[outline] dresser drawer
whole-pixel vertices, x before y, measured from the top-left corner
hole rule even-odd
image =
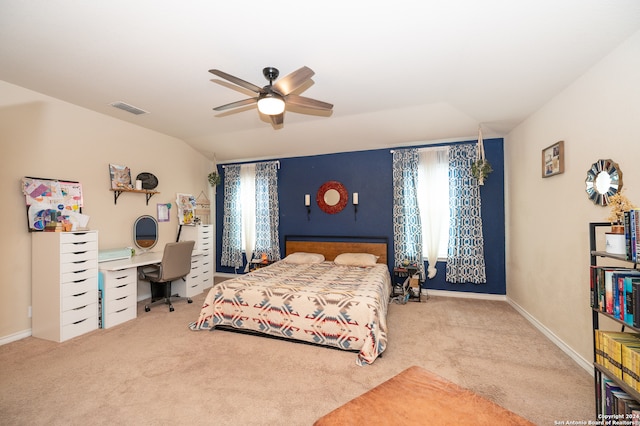
[[[203,290],[209,288],[211,288],[213,285],[213,279],[207,276],[205,277],[203,277],[201,281],[201,289]]]
[[[61,286],[61,294],[62,298],[78,296],[89,292],[97,290],[97,280],[92,279],[79,280],[81,281],[64,283]]]
[[[93,305],[93,309],[96,313],[92,316],[89,316],[66,325],[61,326],[61,336],[60,341],[64,341],[97,329],[98,322],[97,321],[97,312],[96,305]]]
[[[66,232],[60,234],[60,241],[62,244],[73,243],[83,243],[92,241],[97,243],[98,237],[97,232]]]
[[[69,263],[73,263],[86,260],[93,260],[97,258],[97,250],[90,250],[88,251],[82,251],[62,253],[60,256],[60,260],[61,264]]]
[[[97,304],[98,297],[97,294],[97,289],[94,289],[78,294],[67,296],[62,298],[62,302],[61,311],[63,312],[63,316],[67,311],[75,310],[84,306],[92,304]]]
[[[103,303],[103,311],[108,314],[120,311],[127,308],[134,308],[137,306],[136,297],[135,295],[127,295],[115,299],[109,300],[105,300]]]
[[[66,311],[62,313],[62,324],[63,326],[79,322],[88,318],[97,318],[97,303],[94,303],[81,306],[71,310]]]
[[[103,297],[104,301],[109,301],[117,299],[128,296],[132,296],[135,300],[137,293],[137,283],[129,282],[127,283],[121,283],[118,285],[104,290]]]
[[[60,253],[68,253],[88,251],[98,251],[98,245],[97,241],[87,241],[85,242],[65,243],[61,244]]]
[[[128,269],[113,271],[102,271],[104,279],[104,283],[105,289],[108,289],[121,286],[124,284],[133,283],[134,285],[137,281],[137,272],[136,268],[128,268]]]
[[[93,279],[97,277],[97,268],[90,268],[88,269],[80,269],[75,271],[67,272],[62,274],[61,282],[62,284],[71,282],[75,282],[88,279]]]
[[[85,270],[90,269],[97,269],[97,260],[94,256],[93,258],[84,260],[80,260],[68,263],[61,263],[60,268],[62,275],[72,272],[76,272]]]
[[[108,328],[125,322],[131,320],[135,319],[137,315],[137,305],[130,306],[113,312],[104,313],[103,328]]]

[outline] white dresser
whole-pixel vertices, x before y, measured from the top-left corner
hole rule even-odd
[[[189,298],[197,295],[201,293],[206,289],[213,286],[213,258],[214,230],[213,225],[198,225],[194,226],[182,226],[179,239],[181,241],[186,241],[191,240],[195,241],[194,252],[195,253],[192,257],[192,264],[190,273],[185,280],[177,280],[172,282],[172,293]]]
[[[98,328],[98,231],[83,231],[79,232],[32,232],[32,336],[59,342],[70,339]]]
[[[100,270],[101,277],[99,286],[101,293],[101,327],[106,329],[137,317],[137,268],[128,267],[115,270]]]

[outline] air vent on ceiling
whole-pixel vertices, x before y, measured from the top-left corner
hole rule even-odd
[[[136,115],[140,115],[149,113],[146,111],[136,107],[120,101],[117,102],[114,102],[110,104],[112,106]]]

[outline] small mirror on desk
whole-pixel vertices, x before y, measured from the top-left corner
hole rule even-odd
[[[149,215],[144,215],[137,218],[133,226],[134,245],[143,251],[149,250],[155,246],[158,240],[158,223],[156,219]]]

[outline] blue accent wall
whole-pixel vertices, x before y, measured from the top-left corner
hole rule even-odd
[[[279,187],[281,251],[284,256],[284,236],[289,235],[312,235],[387,236],[390,245],[389,266],[393,268],[392,189],[392,155],[389,148],[383,149],[281,159],[278,182]],[[437,276],[423,283],[423,288],[432,289],[506,295],[505,270],[504,153],[502,138],[484,140],[485,154],[493,169],[481,190],[483,227],[487,284],[453,284],[445,282],[445,262],[437,262]],[[328,214],[320,210],[315,201],[317,191],[323,183],[330,180],[340,181],[349,193],[349,203],[340,213]],[[223,184],[216,193],[217,272],[234,273],[233,268],[220,266],[223,208]],[[359,202],[357,216],[351,203],[352,192],[359,192]],[[309,220],[304,202],[304,194],[309,194],[311,199],[311,212]]]

